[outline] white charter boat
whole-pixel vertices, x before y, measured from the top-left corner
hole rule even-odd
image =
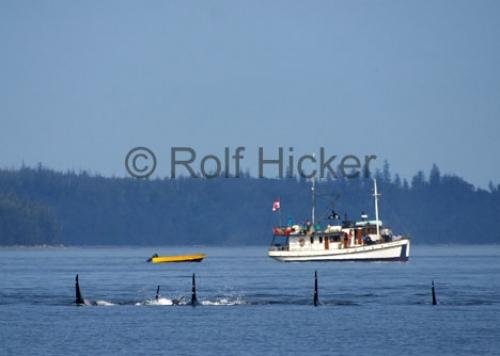
[[[379,217],[377,183],[374,178],[375,220],[368,220],[367,214],[362,214],[360,221],[353,222],[345,220],[336,225],[328,225],[324,230],[315,224],[314,208],[315,194],[315,184],[313,179],[312,192],[313,196],[312,223],[307,223],[303,226],[298,225],[274,227],[273,232],[273,240],[268,252],[269,257],[282,261],[407,261],[410,254],[410,239],[405,236],[395,236],[388,227],[384,227]]]

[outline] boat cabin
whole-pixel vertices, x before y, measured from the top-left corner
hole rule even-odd
[[[273,228],[273,239],[270,247],[275,250],[289,251],[312,250],[319,251],[319,250],[342,249],[392,241],[392,231],[388,228],[382,228],[382,221],[378,220],[369,220],[362,214],[362,220],[354,222],[345,220],[340,225],[328,225],[323,230],[318,224],[314,226],[310,224],[286,226]],[[377,234],[377,223],[378,225],[379,234]]]

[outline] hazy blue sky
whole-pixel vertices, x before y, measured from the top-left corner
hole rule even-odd
[[[38,162],[56,169],[86,169],[108,175],[125,175],[124,156],[129,149],[138,145],[150,146],[158,155],[159,175],[168,175],[169,148],[176,145],[194,146],[203,154],[214,153],[222,155],[224,146],[246,145],[249,154],[262,145],[271,150],[279,145],[294,146],[296,152],[307,153],[324,146],[332,153],[376,154],[390,162],[394,170],[406,177],[437,162],[443,171],[461,175],[473,183],[486,186],[489,180],[500,183],[499,141],[500,123],[500,1],[79,1],[12,1],[0,0],[0,167],[34,165]],[[243,164],[255,165],[256,159],[247,158]]]

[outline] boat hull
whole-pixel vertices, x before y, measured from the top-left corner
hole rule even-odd
[[[371,245],[360,246],[342,249],[328,250],[298,250],[294,251],[272,250],[268,252],[269,257],[285,262],[329,261],[400,261],[404,262],[408,260],[410,251],[410,239],[402,239],[395,241]]]
[[[152,257],[151,259],[151,263],[155,264],[164,263],[171,263],[192,262],[200,262],[207,256],[204,254],[194,254],[190,255],[186,255],[168,256],[164,256]]]

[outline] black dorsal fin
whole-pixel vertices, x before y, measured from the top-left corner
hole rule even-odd
[[[77,273],[75,280],[75,303],[78,305],[84,305],[85,303],[83,296],[80,289],[79,282],[79,277]]]

